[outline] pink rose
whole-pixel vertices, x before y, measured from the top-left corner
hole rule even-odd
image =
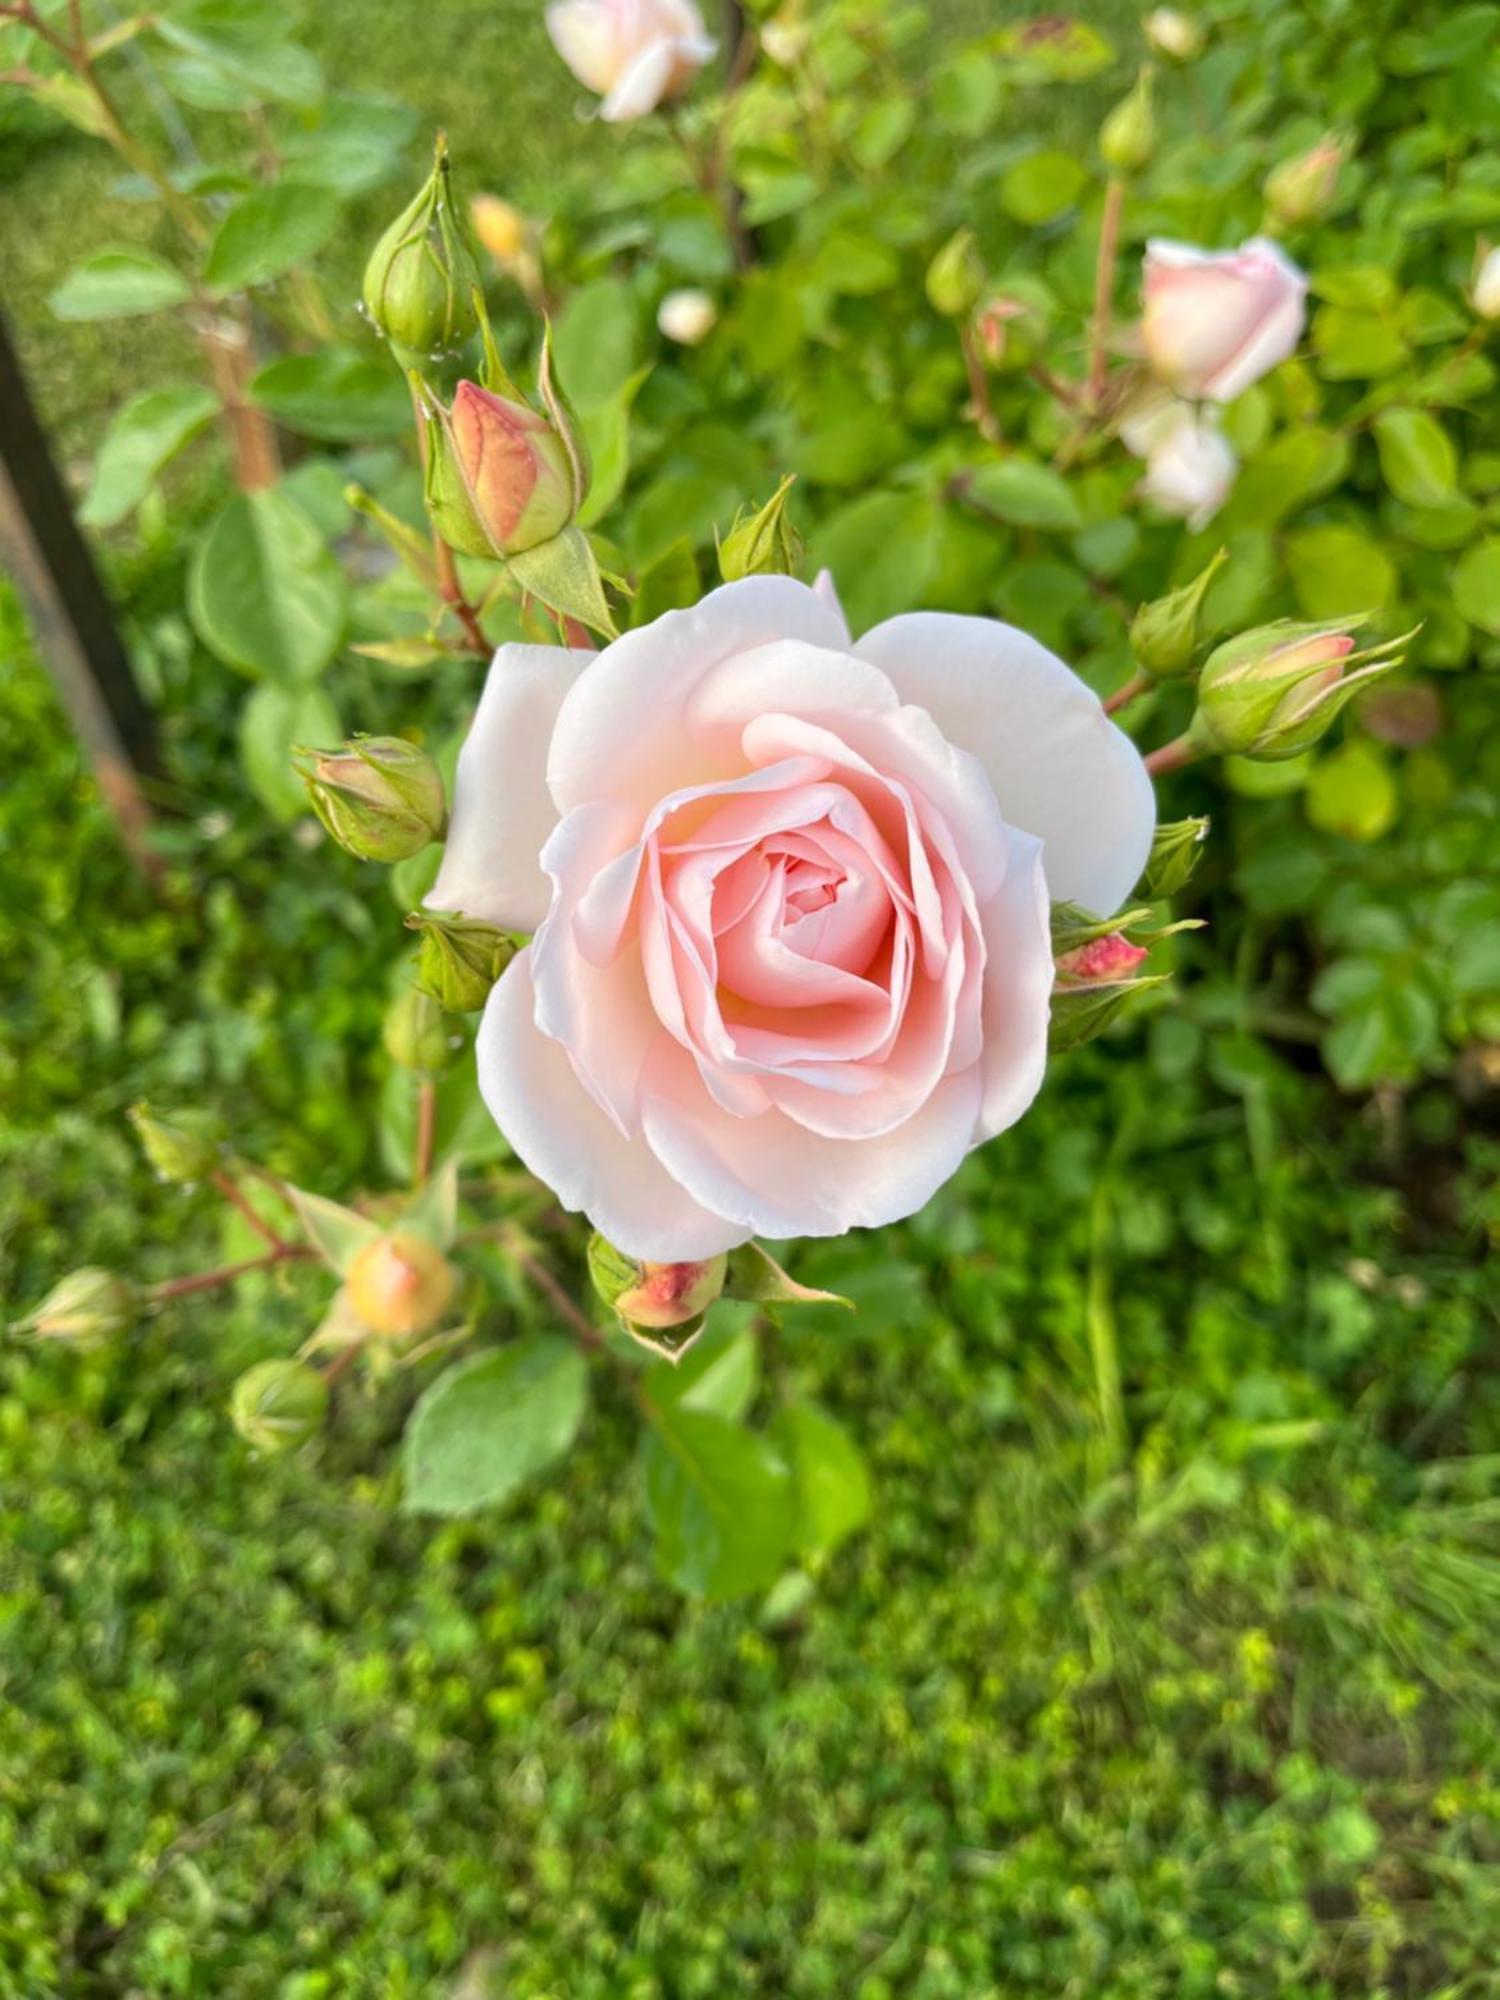
[[[1140,757],[1081,681],[1031,637],[998,622],[933,613],[896,617],[852,643],[832,591],[766,575],[730,584],[593,654],[509,644],[498,651],[458,767],[447,852],[430,903],[535,936],[494,986],[476,1042],[480,1087],[495,1119],[530,1169],[631,1257],[666,1262],[708,1258],[756,1235],[828,1235],[894,1220],[921,1207],[977,1145],[1020,1117],[1043,1078],[1052,973],[1049,896],[1111,913],[1137,881],[1153,837],[1154,793]]]
[[[1144,310],[1142,336],[1147,358],[1157,375],[1185,396],[1228,403],[1294,351],[1305,323],[1306,276],[1270,239],[1256,238],[1232,252],[1216,253],[1160,239],[1149,242],[1144,263]]]
[[[611,123],[639,118],[685,90],[716,49],[694,0],[556,0],[546,11],[546,27],[554,46],[577,80],[603,98],[599,116]]]

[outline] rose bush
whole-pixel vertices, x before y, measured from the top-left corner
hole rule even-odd
[[[476,1042],[481,1089],[499,1124],[531,1170],[622,1249],[647,1260],[710,1256],[756,1235],[826,1235],[889,1222],[920,1208],[977,1144],[1010,1126],[1034,1099],[1045,1066],[1052,967],[1048,897],[1111,913],[1141,875],[1155,826],[1154,791],[1139,754],[1080,680],[1027,635],[994,621],[929,613],[894,618],[853,643],[833,595],[777,576],[735,582],[595,653],[502,646],[457,768],[452,827],[430,905],[537,935],[495,986]]]

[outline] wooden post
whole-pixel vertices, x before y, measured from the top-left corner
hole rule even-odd
[[[158,772],[153,719],[137,685],[95,565],[73,517],[70,502],[33,407],[4,315],[0,312],[0,556],[18,586],[30,618],[38,648],[90,760],[104,801],[117,821],[122,842],[135,865],[151,879],[160,875],[160,863],[147,842],[151,818],[140,783]]]

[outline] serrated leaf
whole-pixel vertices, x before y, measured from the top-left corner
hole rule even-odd
[[[327,189],[284,181],[248,194],[224,217],[211,244],[205,267],[205,281],[215,291],[228,292],[268,283],[314,255],[328,243],[339,225],[343,207],[336,195]]]
[[[162,260],[142,250],[121,248],[100,251],[72,270],[48,299],[52,312],[63,320],[88,321],[143,315],[184,303],[193,296],[186,277]]]
[[[210,421],[218,405],[208,389],[187,385],[148,391],[131,399],[117,412],[100,446],[90,490],[80,510],[80,519],[87,525],[104,528],[122,521],[144,499],[165,465]]]
[[[295,687],[314,681],[336,652],[347,614],[347,587],[337,563],[308,515],[276,487],[234,497],[200,540],[189,575],[188,612],[199,637],[221,658],[245,672]]]
[[[792,1543],[796,1521],[796,1497],[790,1470],[770,1442],[714,1414],[667,1404],[653,1406],[645,1450],[647,1507],[655,1530],[658,1565],[665,1577],[686,1592],[719,1599],[767,1588],[780,1573]]]
[[[523,1483],[562,1456],[577,1435],[588,1401],[587,1368],[576,1348],[560,1338],[540,1336],[467,1358],[445,1372],[418,1400],[403,1439],[404,1506],[411,1511],[460,1516],[504,1501]]]

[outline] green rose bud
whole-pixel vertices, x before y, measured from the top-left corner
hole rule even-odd
[[[1100,129],[1099,146],[1101,157],[1113,172],[1126,175],[1138,174],[1149,164],[1157,145],[1157,125],[1153,100],[1152,73],[1149,66],[1142,68],[1131,92],[1107,115]]]
[[[141,1301],[138,1290],[127,1278],[99,1267],[81,1267],[60,1280],[28,1317],[12,1325],[16,1334],[90,1347],[130,1328],[139,1313]]]
[[[591,1279],[600,1298],[618,1315],[626,1330],[643,1344],[675,1361],[702,1331],[708,1309],[724,1291],[729,1259],[724,1253],[706,1260],[671,1263],[655,1263],[631,1259],[596,1232],[589,1243],[588,1260]]]
[[[1342,142],[1330,136],[1308,151],[1281,163],[1267,176],[1263,194],[1271,215],[1280,223],[1296,226],[1316,220],[1327,212],[1333,201],[1346,150]]]
[[[1193,581],[1140,608],[1130,628],[1130,643],[1137,665],[1154,680],[1184,676],[1191,671],[1200,637],[1199,622],[1203,602],[1212,581],[1228,558],[1226,550],[1219,550]]]
[[[1205,815],[1160,825],[1156,832],[1138,892],[1155,900],[1166,900],[1179,893],[1194,873],[1205,849],[1211,822]]]
[[[771,499],[757,511],[741,510],[718,549],[720,575],[726,583],[761,574],[796,575],[802,562],[803,544],[787,513],[787,500],[796,476],[786,476]]]
[[[444,834],[447,815],[442,778],[429,754],[404,739],[392,737],[356,737],[339,752],[297,750],[293,760],[307,786],[313,809],[331,836],[350,853],[369,861],[396,862],[410,857]]]
[[[230,1415],[235,1431],[259,1452],[280,1453],[298,1448],[322,1431],[327,1412],[328,1390],[323,1377],[316,1369],[298,1360],[272,1359],[253,1365],[238,1378],[230,1395]]]
[[[148,1161],[162,1180],[189,1186],[204,1180],[219,1166],[220,1146],[217,1137],[208,1130],[197,1129],[201,1122],[190,1111],[173,1123],[156,1117],[142,1101],[132,1107],[127,1114]]]
[[[387,1010],[382,1031],[384,1047],[391,1060],[398,1066],[431,1076],[440,1074],[449,1064],[452,1054],[452,1040],[441,1006],[430,994],[414,986],[402,988]]]
[[[421,931],[416,977],[422,990],[449,1012],[469,1012],[484,1006],[492,987],[516,953],[516,939],[490,925],[460,916],[414,911],[406,918],[407,927]]]
[[[970,313],[978,302],[984,287],[985,275],[974,231],[966,225],[957,230],[935,255],[928,268],[925,281],[927,297],[935,310],[946,318],[960,318]]]
[[[474,301],[480,285],[479,273],[464,224],[452,196],[446,141],[438,136],[432,171],[414,200],[382,236],[367,264],[363,287],[364,305],[376,327],[403,350],[423,356],[451,352],[476,331],[478,320]]]
[[[1367,620],[1357,617],[1312,624],[1285,620],[1251,631],[1216,648],[1205,664],[1198,688],[1198,707],[1188,736],[1197,749],[1279,762],[1298,755],[1322,737],[1354,693],[1397,667],[1410,634],[1358,652],[1353,632]]]

